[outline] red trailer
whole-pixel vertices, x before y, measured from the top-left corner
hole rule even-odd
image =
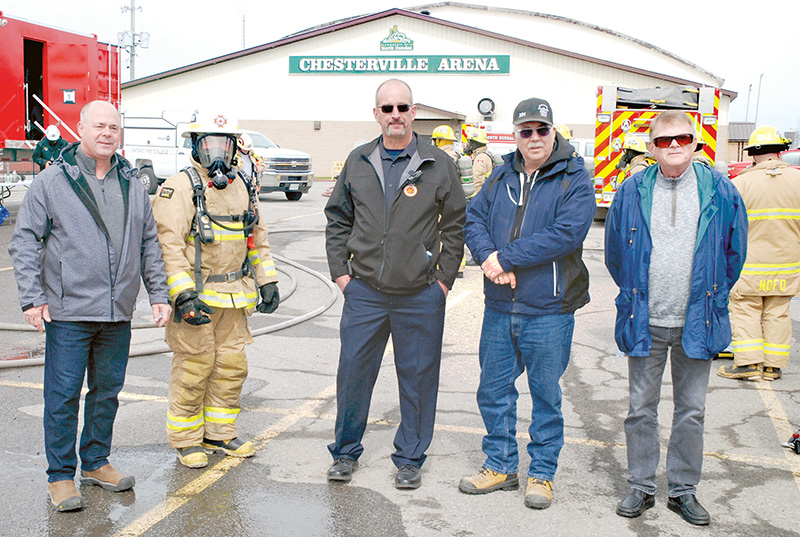
[[[7,16],[0,10],[0,131],[0,173],[11,171],[12,162],[29,161],[36,142],[43,137],[43,129],[52,124],[58,125],[63,138],[69,142],[77,140],[77,125],[81,108],[87,103],[98,99],[107,101],[119,107],[120,97],[119,47],[99,42],[96,35],[79,34]]]

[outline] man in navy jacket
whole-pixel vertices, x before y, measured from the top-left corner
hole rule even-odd
[[[617,311],[615,338],[618,348],[628,356],[630,405],[625,424],[630,492],[617,506],[617,515],[634,519],[654,505],[655,475],[660,453],[657,414],[662,378],[669,349],[675,409],[667,457],[668,507],[693,525],[708,525],[711,517],[694,496],[702,470],[705,400],[713,356],[731,343],[731,331],[727,308],[729,292],[739,276],[745,259],[748,224],[744,204],[730,180],[701,164],[691,162],[696,145],[694,121],[682,111],[664,111],[651,123],[649,149],[659,163],[629,178],[618,190],[606,222],[605,264],[620,290],[616,300]]]
[[[467,245],[484,272],[485,311],[479,352],[481,371],[477,400],[487,431],[482,442],[486,460],[478,474],[461,479],[459,489],[466,494],[481,494],[518,487],[518,457],[516,434],[516,380],[526,368],[533,404],[528,451],[531,457],[525,501],[528,507],[540,509],[549,507],[552,497],[552,485],[560,451],[564,442],[559,381],[569,362],[575,311],[589,302],[587,270],[581,259],[582,244],[592,223],[595,207],[593,187],[582,159],[554,128],[551,107],[545,100],[532,98],[520,102],[514,113],[516,152],[505,157],[503,165],[494,170],[481,190],[469,204],[464,232]]]

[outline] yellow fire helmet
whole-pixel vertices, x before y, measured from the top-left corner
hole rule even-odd
[[[477,128],[472,128],[467,131],[467,139],[475,142],[484,145],[488,144],[487,136],[484,130]]]
[[[446,140],[457,141],[453,129],[448,125],[440,125],[434,129],[432,135],[432,139],[437,140]]]
[[[623,149],[629,149],[641,153],[646,153],[647,149],[646,145],[643,140],[636,136],[631,134],[625,136],[623,144]]]
[[[791,141],[780,134],[775,127],[769,126],[763,126],[754,130],[751,135],[747,145],[743,148],[746,150],[758,150],[765,146],[780,146],[774,148],[775,152],[779,152],[789,148]],[[769,149],[774,149],[770,147]]]
[[[240,131],[237,119],[223,113],[213,113],[204,115],[198,114],[195,121],[191,123],[188,130],[183,133],[183,137],[188,138],[193,134],[216,134],[231,135],[238,138]]]
[[[554,127],[557,132],[564,138],[568,141],[572,139],[572,135],[569,127],[563,124],[556,124]]]
[[[697,143],[696,151],[698,151],[702,149],[704,145],[706,145],[701,131],[698,128],[695,133],[695,139]]]

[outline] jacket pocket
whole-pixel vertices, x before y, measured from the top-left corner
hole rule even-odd
[[[636,341],[633,318],[634,314],[634,303],[632,295],[629,291],[620,289],[620,292],[615,299],[615,303],[617,311],[615,326],[615,340],[619,350],[625,353],[629,353],[634,347]]]
[[[707,335],[706,342],[709,354],[712,356],[725,349],[731,343],[731,327],[728,308],[729,290],[721,288],[715,292],[707,296],[708,305],[707,328]]]

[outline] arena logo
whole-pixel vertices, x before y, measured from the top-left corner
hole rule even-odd
[[[398,25],[393,25],[389,31],[389,35],[380,42],[380,51],[411,51],[414,47],[414,42],[398,30]]]

